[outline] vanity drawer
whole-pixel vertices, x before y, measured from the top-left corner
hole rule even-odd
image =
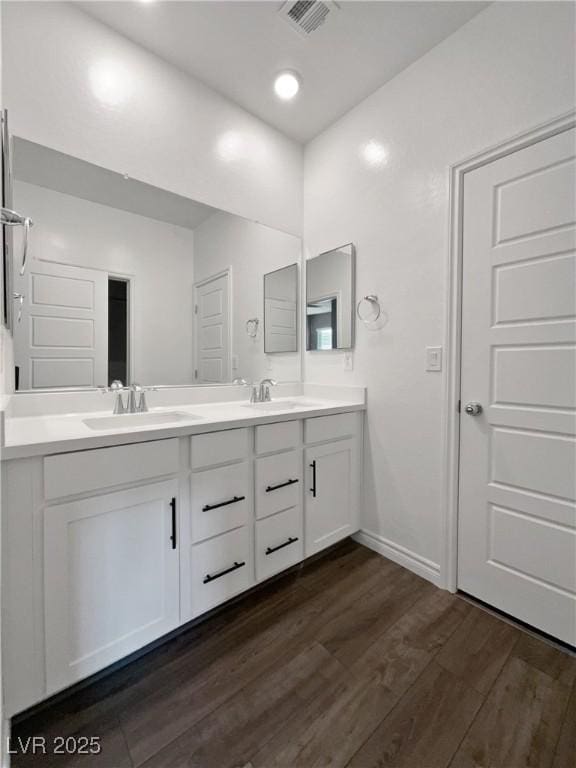
[[[250,542],[250,528],[243,527],[193,546],[191,560],[193,613],[196,616],[221,603],[249,587],[253,584],[253,563]]]
[[[255,430],[256,438],[256,454],[270,453],[296,447],[300,444],[301,426],[301,421],[289,421],[257,426]]]
[[[300,507],[294,507],[262,520],[258,520],[256,524],[256,570],[257,580],[261,581],[303,560],[303,547],[302,520]]]
[[[290,451],[256,459],[256,469],[255,473],[256,483],[255,497],[256,501],[256,517],[261,518],[298,505],[302,497],[302,454],[300,450]]]
[[[44,495],[47,500],[108,488],[121,484],[134,483],[171,474],[176,474],[179,470],[179,442],[176,438],[135,444],[83,451],[46,457],[44,461]]]
[[[248,457],[250,450],[250,430],[246,428],[218,432],[192,436],[191,441],[191,469],[196,469],[243,459]]]
[[[242,462],[195,473],[191,475],[191,512],[192,540],[197,542],[243,525],[248,521],[251,500],[248,462]]]
[[[314,443],[336,439],[356,436],[358,429],[358,414],[355,412],[310,418],[305,420],[305,443]]]

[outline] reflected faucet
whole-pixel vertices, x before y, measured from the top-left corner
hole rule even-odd
[[[116,396],[113,411],[113,415],[143,413],[148,412],[148,407],[146,399],[146,391],[155,391],[156,387],[149,387],[145,388],[138,384],[134,383],[128,387],[124,386],[122,380],[114,380],[109,387],[98,387],[102,393],[106,393],[113,392]],[[126,390],[129,392],[128,402],[126,406],[124,405],[123,394]],[[139,395],[138,400],[136,396],[137,392]]]
[[[267,402],[271,400],[270,386],[274,386],[278,383],[274,380],[269,378],[265,378],[260,382],[259,389],[259,402]]]

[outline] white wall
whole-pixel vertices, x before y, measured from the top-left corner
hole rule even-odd
[[[413,556],[412,564],[422,563],[433,577],[440,565],[442,550],[442,454],[443,374],[425,372],[425,346],[443,344],[448,240],[448,171],[449,165],[574,108],[574,5],[567,3],[506,3],[493,5],[371,96],[307,146],[305,157],[305,244],[309,256],[350,241],[357,245],[357,297],[376,292],[390,318],[386,328],[374,334],[359,325],[353,372],[344,372],[342,353],[306,353],[305,376],[307,381],[367,384],[369,403],[363,527],[393,549],[387,551]]]
[[[233,325],[232,354],[238,357],[239,363],[238,369],[233,371],[233,377],[242,377],[250,381],[256,381],[264,377],[270,377],[282,381],[300,381],[300,353],[278,353],[264,356],[263,309],[263,274],[300,261],[302,246],[299,238],[239,217],[220,212],[210,217],[195,229],[195,280],[199,281],[232,266],[232,309]],[[254,340],[246,334],[245,321],[255,317],[259,319],[258,335]]]
[[[244,110],[82,12],[71,3],[35,2],[3,2],[4,106],[10,110],[11,127],[14,134],[193,199],[300,235],[302,224],[302,151],[299,145]]]
[[[133,320],[134,370],[131,379],[142,384],[190,384],[193,380],[192,328],[193,324],[193,234],[190,230],[22,182],[16,181],[14,185],[14,203],[17,210],[25,210],[35,223],[33,234],[33,256],[43,260],[103,270],[109,273],[131,277],[133,296]]]

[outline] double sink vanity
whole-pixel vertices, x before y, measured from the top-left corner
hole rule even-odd
[[[249,403],[243,387],[171,389],[151,393],[148,413],[111,415],[98,393],[52,394],[52,414],[40,402],[41,394],[14,396],[5,413],[3,456],[3,561],[4,695],[9,717],[102,669],[358,530],[362,433],[365,394],[362,388],[280,385],[279,396],[267,402]],[[99,411],[85,412],[96,403]]]
[[[0,139],[4,158],[4,204],[16,225],[4,228],[5,301],[0,297],[1,330],[10,341],[2,372],[8,393],[0,407],[0,448],[2,460],[2,657],[4,715],[10,717],[130,656],[211,610],[359,530],[362,430],[365,393],[362,387],[321,386],[303,382],[303,349],[316,356],[354,348],[355,246],[347,244],[304,260],[301,238],[144,182],[9,133],[5,112]]]

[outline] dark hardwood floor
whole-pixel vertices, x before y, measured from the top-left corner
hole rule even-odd
[[[576,768],[576,658],[456,596],[440,590],[410,572],[349,541],[315,561],[248,596],[125,667],[14,725],[11,747],[31,736],[45,736],[49,746],[55,736],[99,736],[103,752],[94,756],[13,755],[13,767],[44,766],[179,768],[294,768],[332,767],[493,768]]]

